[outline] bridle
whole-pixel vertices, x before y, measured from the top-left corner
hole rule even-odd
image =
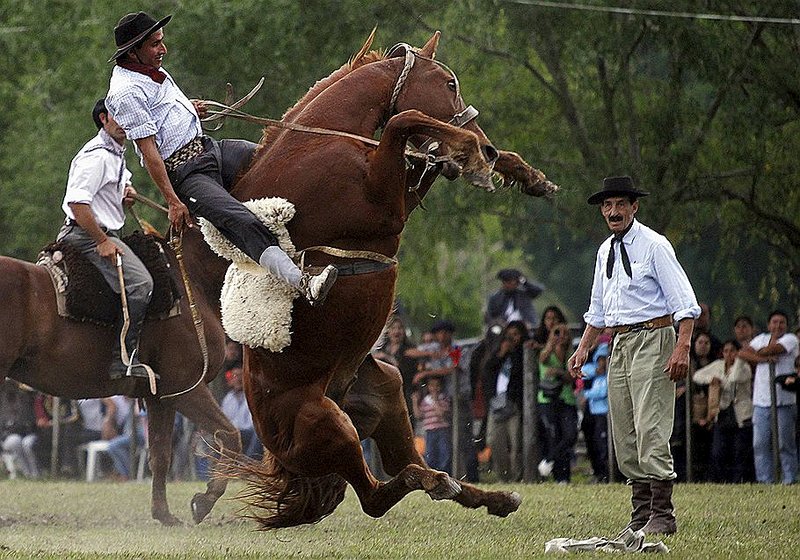
[[[455,73],[447,65],[440,61],[430,58],[422,56],[415,48],[405,43],[399,43],[387,51],[387,58],[391,58],[393,54],[402,49],[405,49],[405,56],[404,65],[399,75],[392,92],[389,105],[389,117],[393,116],[396,112],[396,105],[397,101],[410,72],[414,65],[417,58],[421,58],[433,62],[446,71],[451,75],[455,83],[455,95],[460,105],[465,107],[462,111],[458,112],[447,122],[452,125],[461,128],[479,116],[479,111],[471,105],[466,106],[461,96],[460,87],[460,83]]]
[[[404,85],[417,58],[419,58],[433,62],[450,74],[455,84],[455,95],[459,105],[466,107],[454,115],[447,123],[457,127],[462,128],[479,116],[479,111],[471,105],[466,106],[461,96],[460,83],[454,71],[445,64],[434,59],[422,56],[417,49],[405,43],[399,43],[387,51],[387,59],[400,50],[405,49],[404,64],[393,89],[389,104],[387,120],[397,113],[396,104]],[[424,159],[425,167],[416,184],[409,187],[409,192],[416,192],[420,187],[426,175],[440,162],[432,155],[439,147],[439,143],[430,138],[416,148],[428,156]],[[420,206],[422,201],[419,199]]]

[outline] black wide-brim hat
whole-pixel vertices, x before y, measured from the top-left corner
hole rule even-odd
[[[126,14],[119,21],[114,30],[115,40],[117,48],[116,52],[107,62],[113,62],[128,51],[140,41],[164,26],[171,20],[172,15],[169,15],[158,21],[153,18],[144,12]]]
[[[504,281],[521,280],[522,274],[518,269],[507,268],[499,271],[496,276],[498,280]]]
[[[594,205],[602,203],[606,198],[615,197],[630,197],[634,199],[648,195],[648,192],[641,191],[635,188],[632,178],[628,176],[619,176],[617,177],[608,177],[603,180],[603,189],[595,193],[588,198],[588,203]]]

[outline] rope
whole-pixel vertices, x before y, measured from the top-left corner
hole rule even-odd
[[[348,132],[308,126],[285,122],[269,118],[256,116],[215,101],[207,100],[203,102],[210,108],[218,108],[220,111],[209,111],[210,119],[222,114],[227,117],[235,118],[264,126],[273,126],[298,132],[331,136],[337,136],[352,139],[376,148],[381,144],[377,140]],[[452,160],[449,156],[432,157],[424,153],[406,148],[405,155],[411,158],[419,159],[427,162],[438,163]]]

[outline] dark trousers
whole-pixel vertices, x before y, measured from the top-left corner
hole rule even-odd
[[[738,427],[723,427],[718,423],[714,425],[711,452],[711,466],[710,473],[712,482],[723,483],[754,482],[754,467],[752,443],[752,426]]]
[[[278,244],[278,240],[258,218],[229,192],[241,170],[249,164],[257,144],[243,140],[227,140],[217,141],[208,137],[203,137],[205,152],[180,166],[168,174],[177,195],[188,208],[192,215],[205,218],[238,248],[256,262],[267,247]]]
[[[587,447],[591,448],[590,455],[590,460],[595,477],[598,482],[608,482],[609,478],[608,465],[608,435],[607,414],[591,415],[592,422],[591,445],[589,445],[587,439]]]
[[[425,460],[429,467],[433,469],[449,473],[452,471],[452,436],[450,428],[438,428],[440,429],[426,430],[425,435]]]
[[[553,479],[558,482],[569,482],[571,477],[571,462],[573,449],[577,439],[578,427],[576,406],[565,403],[559,399],[555,399],[551,402],[539,405],[542,414],[542,418],[548,443],[548,452],[547,459],[553,462]]]

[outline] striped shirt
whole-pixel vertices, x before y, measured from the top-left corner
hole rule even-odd
[[[71,219],[76,218],[68,204],[73,203],[88,204],[99,225],[115,231],[123,228],[125,217],[123,204],[124,188],[130,183],[131,173],[125,166],[124,147],[120,145],[104,130],[100,129],[97,135],[84,145],[71,162],[67,183],[66,192],[62,205],[63,212]]]
[[[162,68],[158,70],[167,76],[163,83],[159,84],[146,75],[123,68],[119,66],[114,66],[105,102],[110,114],[125,131],[128,139],[134,140],[155,136],[156,145],[162,159],[166,159],[177,150],[202,134],[200,119],[192,103],[178,87],[169,73]],[[137,151],[143,164],[143,160],[137,146]]]
[[[450,427],[449,415],[450,407],[449,397],[441,392],[436,402],[431,395],[426,395],[421,401],[419,407],[423,427],[424,431],[428,431]]]

